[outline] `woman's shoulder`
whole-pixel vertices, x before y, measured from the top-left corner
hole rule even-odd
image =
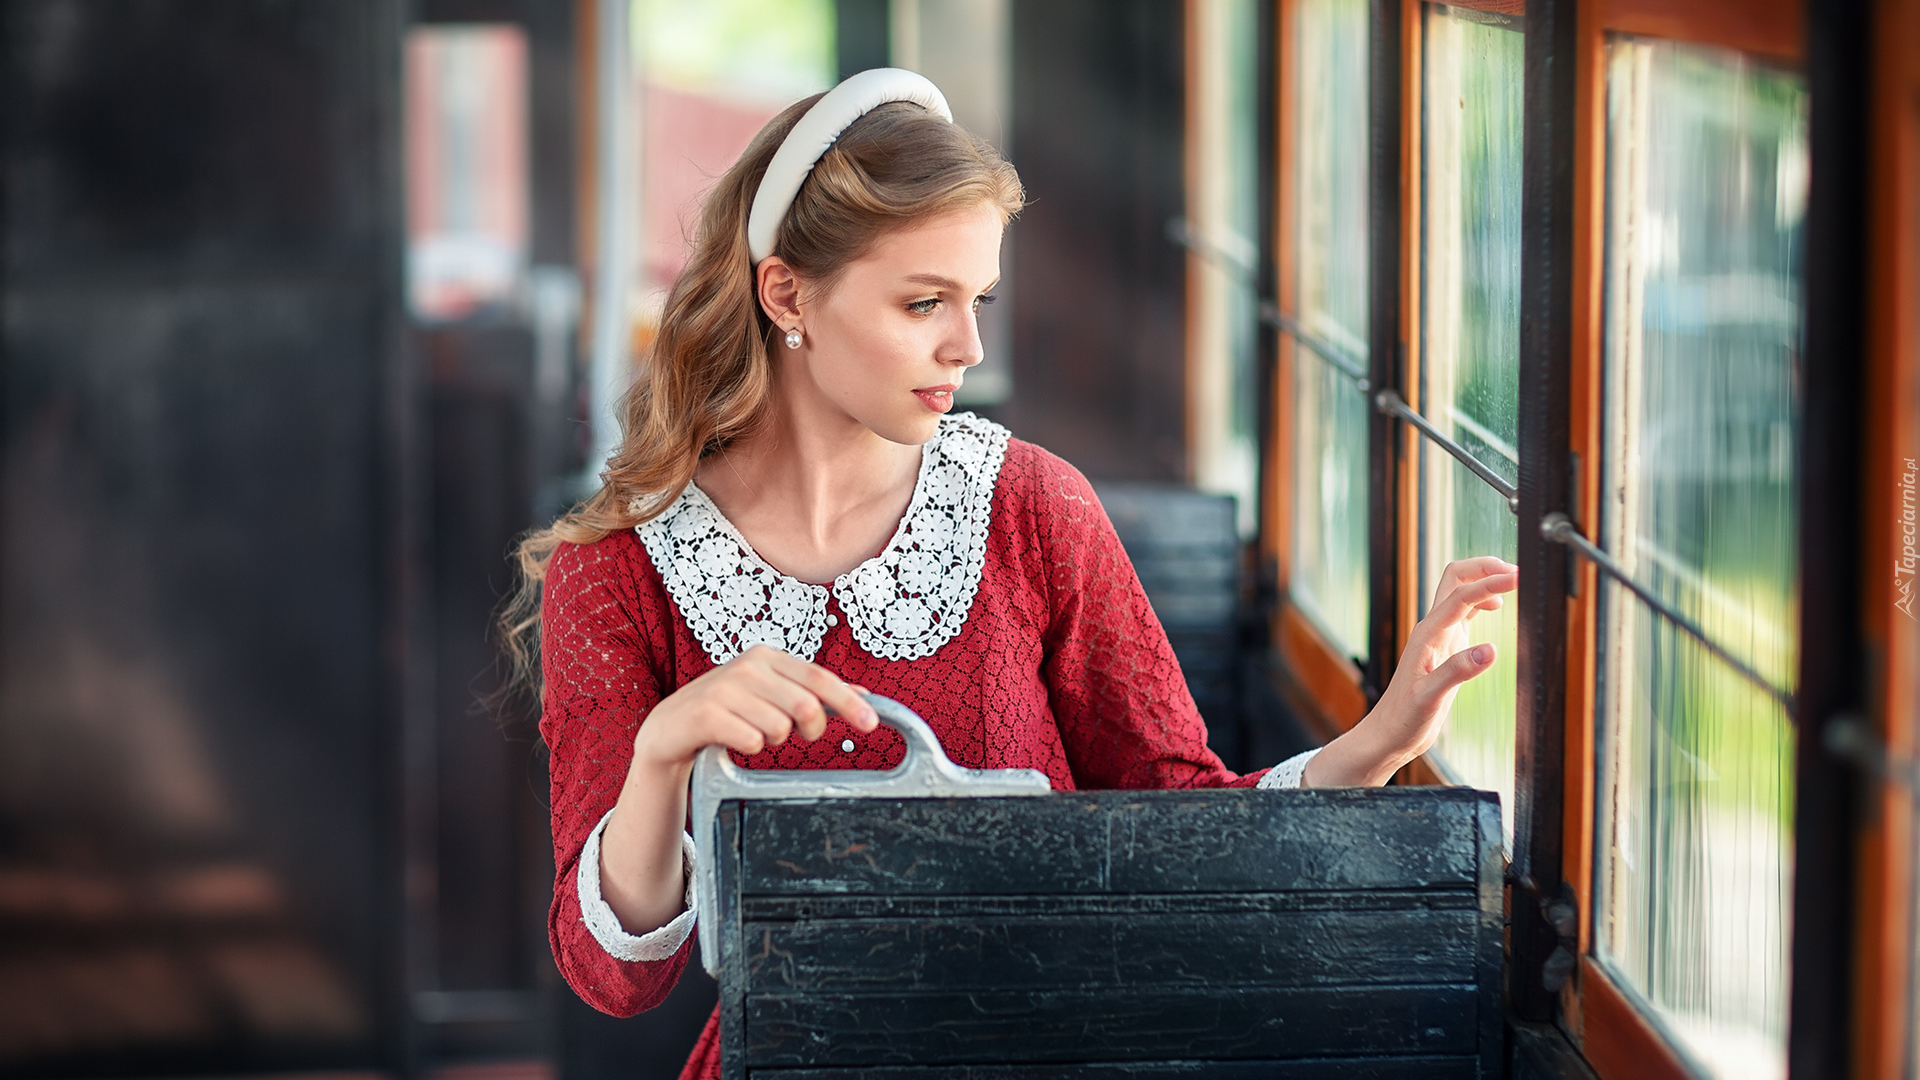
[[[561,540],[555,546],[550,566],[554,568],[564,567],[570,572],[601,570],[613,570],[630,567],[635,559],[644,560],[644,551],[633,529],[617,529],[595,540],[582,542]]]
[[[1028,490],[1059,490],[1065,488],[1091,493],[1091,485],[1077,468],[1064,459],[1037,445],[1017,438],[1009,438],[1004,471],[1015,483]]]
[[[1091,514],[1104,519],[1104,513],[1089,481],[1075,466],[1040,446],[1018,439],[1009,439],[998,492],[1008,513],[1039,523],[1055,522],[1063,518],[1077,522]]]
[[[589,542],[562,541],[557,544],[547,565],[545,588],[548,601],[587,594],[611,592],[624,600],[636,600],[645,591],[640,584],[654,571],[646,552],[633,529],[621,529]]]

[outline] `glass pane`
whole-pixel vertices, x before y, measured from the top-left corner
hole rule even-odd
[[[635,292],[644,297],[640,339],[649,340],[660,303],[691,252],[691,233],[705,194],[766,122],[795,100],[831,87],[835,70],[834,5],[828,0],[632,0],[631,25],[642,112],[640,125],[642,277]]]
[[[406,264],[409,310],[422,322],[448,322],[503,308],[513,301],[526,262],[527,222],[526,42],[521,29],[507,25],[467,24],[415,28],[408,32],[405,57],[407,242]]]
[[[1314,333],[1365,362],[1368,314],[1367,149],[1368,97],[1367,0],[1303,0],[1294,9],[1294,58],[1297,317]],[[1291,597],[1345,653],[1365,659],[1369,603],[1367,532],[1367,401],[1354,385],[1310,350],[1297,346],[1293,359],[1293,477]]]
[[[957,123],[1009,154],[1012,111],[1012,0],[890,0],[886,18],[891,65],[924,74],[942,90]],[[954,404],[968,408],[1006,404],[1013,397],[1012,318],[1020,291],[1014,273],[1018,228],[1008,230],[1002,239],[1000,283],[995,291],[1005,299],[982,309],[976,316],[983,354],[982,361],[967,372]],[[860,21],[850,7],[835,17],[846,22]]]
[[[1425,416],[1509,481],[1516,481],[1523,58],[1525,41],[1517,20],[1470,10],[1430,5],[1426,14],[1423,93],[1422,336],[1419,398]],[[1471,640],[1495,642],[1501,659],[1492,670],[1462,687],[1434,753],[1443,769],[1456,780],[1501,793],[1509,839],[1512,831],[1516,608],[1511,602],[1500,611],[1473,619]],[[1449,455],[1423,440],[1420,452],[1420,593],[1423,615],[1448,561],[1482,554],[1517,559],[1517,522],[1503,497]]]
[[[1805,95],[1802,80],[1719,49],[1623,38],[1608,53],[1606,396],[1602,540],[1626,568],[1779,687],[1791,688],[1797,654],[1794,520],[1801,231],[1807,182]],[[1621,588],[1602,593],[1600,851],[1596,950],[1686,1052],[1711,1076],[1749,1078],[1784,1076],[1793,749],[1791,722],[1775,700],[1681,635]]]
[[[1258,7],[1250,0],[1225,0],[1196,7],[1193,30],[1196,65],[1192,85],[1190,151],[1198,161],[1188,195],[1188,221],[1211,256],[1190,261],[1190,364],[1194,434],[1192,471],[1198,488],[1235,496],[1241,537],[1252,537],[1257,516],[1257,363],[1259,320],[1255,280],[1259,263],[1259,138]]]

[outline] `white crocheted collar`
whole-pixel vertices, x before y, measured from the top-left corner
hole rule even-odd
[[[897,530],[883,551],[822,587],[781,573],[764,561],[705,493],[692,483],[665,512],[635,528],[684,621],[715,664],[724,664],[755,644],[766,644],[811,661],[836,617],[828,611],[829,595],[837,604],[857,645],[878,658],[908,660],[929,656],[961,631],[983,572],[993,493],[1010,435],[1005,428],[967,412],[943,418],[933,439],[924,444],[914,494]]]

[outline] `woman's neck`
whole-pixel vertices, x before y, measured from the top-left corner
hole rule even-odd
[[[808,582],[826,583],[879,552],[893,535],[912,498],[922,448],[890,442],[825,402],[798,400],[775,391],[772,413],[759,432],[702,461],[695,480],[761,557],[779,571]]]

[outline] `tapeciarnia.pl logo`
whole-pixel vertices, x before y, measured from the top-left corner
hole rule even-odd
[[[1895,606],[1914,620],[1914,587],[1916,571],[1916,464],[1914,458],[1904,458],[1901,480],[1901,507],[1899,516],[1900,542],[1899,556],[1895,563]]]

